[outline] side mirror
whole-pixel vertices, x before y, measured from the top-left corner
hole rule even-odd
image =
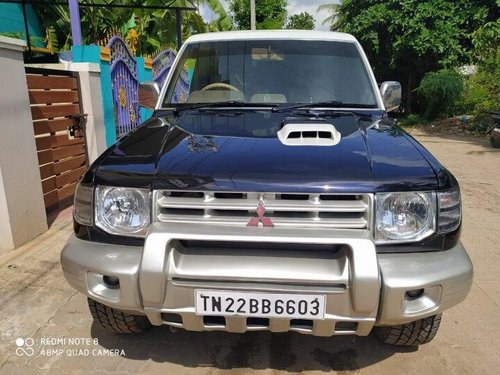
[[[140,83],[138,91],[138,97],[139,105],[146,108],[154,110],[158,99],[160,94],[160,88],[156,82],[146,82],[144,83]]]
[[[388,113],[397,109],[398,109],[401,103],[402,90],[400,82],[394,81],[387,81],[382,83],[380,87],[380,91],[385,108]]]

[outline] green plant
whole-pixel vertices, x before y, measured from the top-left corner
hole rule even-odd
[[[302,12],[299,14],[295,14],[290,16],[285,27],[285,28],[290,29],[313,30],[315,27],[315,20],[313,16],[307,12]]]
[[[327,20],[333,30],[348,32],[357,37],[367,54],[378,81],[397,80],[403,83],[405,111],[409,113],[422,110],[416,101],[413,91],[423,77],[425,73],[472,63],[474,56],[472,48],[472,33],[486,23],[498,19],[498,0],[344,0],[339,4],[327,4],[321,8],[327,10],[330,16]],[[493,33],[490,26],[487,35]]]
[[[415,91],[419,93],[422,97],[426,106],[424,117],[427,120],[435,119],[449,114],[449,111],[459,98],[463,90],[463,78],[454,70],[443,69],[436,72],[427,73],[422,80],[419,87]]]
[[[485,24],[476,30],[472,35],[472,39],[474,46],[475,51],[477,56],[478,56],[479,60],[483,60],[484,58],[498,53],[500,42],[500,19],[496,20]]]
[[[3,36],[11,38],[26,40],[26,34],[22,32],[2,32],[1,31],[0,36]],[[34,36],[30,36],[30,43],[34,46],[43,46],[44,44],[44,38]]]
[[[123,35],[130,38],[129,31],[135,29],[138,35],[133,35],[137,55],[151,54],[163,48],[177,48],[175,11],[163,9],[138,8],[134,9],[106,7],[107,0],[95,0],[94,3],[102,5],[100,7],[94,6],[80,8],[82,35],[84,44],[90,44],[105,40],[119,29]],[[35,8],[44,27],[51,28],[56,37],[51,38],[53,45],[58,45],[62,51],[70,48],[71,42],[70,20],[68,6],[48,4],[43,6],[34,4]],[[183,40],[195,33],[219,30],[229,30],[232,26],[230,18],[219,0],[197,0],[197,4],[205,4],[220,17],[209,26],[196,11],[182,11],[182,32]],[[181,6],[192,5],[185,0],[177,0],[174,5]],[[142,2],[146,5],[158,5],[158,0],[149,0]]]
[[[284,27],[287,15],[287,0],[256,0],[256,29],[280,29]],[[229,0],[229,6],[230,12],[237,29],[244,30],[250,29],[250,2],[247,0]]]
[[[405,117],[400,119],[399,124],[402,126],[413,126],[421,124],[426,121],[423,118],[416,114],[409,114],[409,115]]]
[[[330,3],[326,4],[323,4],[319,6],[318,5],[317,12],[321,12],[324,11],[326,12],[330,15],[322,21],[322,25],[329,25],[333,29],[338,19],[339,13],[340,4],[334,3]]]
[[[488,71],[483,65],[479,65],[477,73],[467,78],[464,92],[459,103],[459,109],[464,113],[475,115],[489,111],[500,110],[500,59],[497,59],[496,64],[496,71]]]
[[[475,55],[477,59],[477,72],[471,76],[466,80],[464,93],[459,104],[461,110],[470,114],[477,115],[490,111],[496,111],[500,110],[500,20],[486,24],[474,32],[473,37]]]
[[[475,116],[471,124],[471,130],[483,133],[493,125],[490,111],[500,111],[500,20],[495,21],[487,23],[473,33],[474,52],[477,62],[477,72],[466,79],[464,92],[460,100],[457,105],[457,112],[470,114]]]
[[[205,4],[209,6],[218,17],[216,20],[212,21],[211,26],[217,29],[212,31],[225,31],[232,30],[233,26],[232,21],[230,15],[226,11],[222,4],[220,0],[204,0],[200,2]]]

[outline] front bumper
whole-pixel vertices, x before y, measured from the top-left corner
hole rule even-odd
[[[310,237],[310,232],[278,228],[239,228],[219,226],[156,223],[152,225],[144,247],[114,245],[85,241],[71,237],[62,252],[61,261],[65,277],[74,288],[93,299],[109,306],[136,314],[145,314],[154,325],[166,324],[191,330],[222,330],[230,332],[242,332],[254,330],[269,330],[275,332],[295,331],[321,336],[348,334],[367,335],[375,325],[397,325],[442,312],[465,299],[472,282],[472,264],[461,244],[442,252],[391,254],[377,254],[374,245],[367,232],[346,230],[330,231],[315,231],[315,237]],[[326,296],[326,314],[323,320],[308,321],[278,318],[256,319],[234,316],[215,320],[195,314],[194,297],[195,289],[210,289],[277,293],[322,294]],[[102,276],[116,276],[119,280],[119,288],[113,288],[106,283]],[[245,249],[217,246],[222,242],[239,244],[246,243]],[[418,298],[409,298],[406,291],[424,289]],[[289,250],[274,249],[273,244],[293,244]],[[310,245],[336,245],[329,249]],[[197,247],[196,241],[204,241],[204,247]],[[296,249],[304,244],[308,251]]]

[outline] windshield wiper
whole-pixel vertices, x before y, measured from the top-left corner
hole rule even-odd
[[[373,121],[373,117],[369,114],[355,113],[351,111],[340,110],[336,110],[327,114],[321,113],[315,113],[314,115],[316,120],[323,119],[330,117],[337,118],[345,116],[349,116],[353,118],[360,127],[361,125],[361,120],[366,121]],[[311,118],[311,112],[294,112],[291,118],[298,117],[302,117]]]
[[[297,109],[307,109],[315,107],[330,107],[353,108],[375,108],[374,106],[370,105],[350,103],[343,103],[342,101],[338,101],[334,100],[335,101],[327,101],[308,103],[298,103],[274,107],[272,110],[274,112],[284,112]]]
[[[200,103],[184,104],[180,106],[168,108],[163,108],[156,111],[157,114],[162,114],[166,112],[171,113],[178,114],[185,111],[202,109],[206,108],[221,107],[240,107],[246,104],[243,100],[231,100],[229,101],[210,102],[204,103]]]

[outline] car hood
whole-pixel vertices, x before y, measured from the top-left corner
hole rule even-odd
[[[231,191],[307,192],[360,192],[423,190],[433,190],[439,187],[440,166],[425,149],[403,131],[396,127],[390,121],[375,117],[359,122],[352,116],[345,117],[328,119],[342,135],[341,141],[335,146],[291,146],[283,144],[276,135],[258,136],[242,132],[235,134],[215,134],[196,132],[194,128],[184,127],[182,121],[169,121],[159,118],[152,118],[141,127],[116,143],[101,160],[94,179],[98,184],[150,187],[156,189]]]

